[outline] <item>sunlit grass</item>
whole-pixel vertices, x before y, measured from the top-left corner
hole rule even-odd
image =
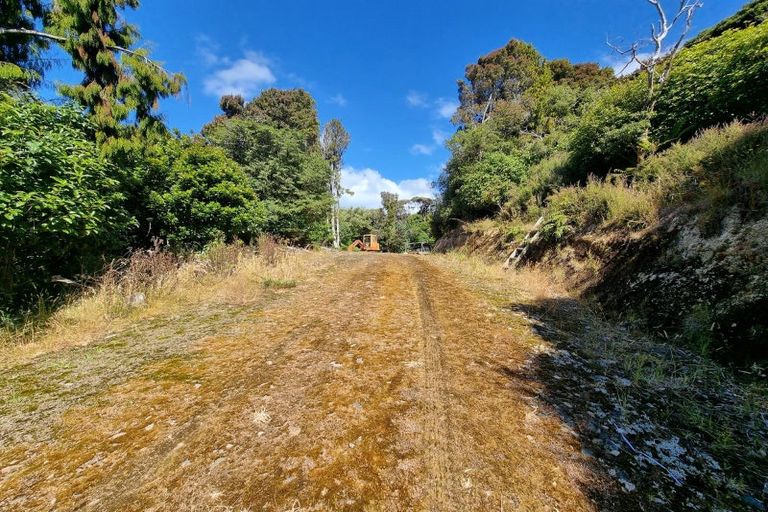
[[[236,245],[217,245],[203,252],[182,260],[168,253],[142,254],[132,258],[122,270],[110,269],[95,284],[43,319],[39,317],[24,324],[6,327],[0,331],[0,355],[4,364],[16,364],[47,352],[71,346],[85,345],[121,329],[133,322],[179,313],[206,304],[246,305],[262,296],[267,288],[286,289],[295,287],[327,261],[327,256],[314,252],[280,250],[278,257],[272,248],[269,255],[262,255],[252,248]]]

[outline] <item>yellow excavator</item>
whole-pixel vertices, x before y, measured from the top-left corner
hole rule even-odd
[[[377,236],[373,234],[367,234],[362,237],[362,240],[356,240],[348,246],[347,250],[350,251],[375,252],[380,252],[380,246],[378,242]]]

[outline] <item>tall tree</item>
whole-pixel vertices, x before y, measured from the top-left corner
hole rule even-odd
[[[468,65],[465,72],[466,80],[458,81],[460,105],[454,120],[459,124],[466,126],[486,121],[500,102],[521,102],[524,93],[539,83],[551,81],[551,73],[545,64],[545,60],[532,45],[513,39],[505,46],[481,57],[476,64]]]
[[[313,146],[317,144],[319,137],[319,124],[315,102],[311,95],[302,89],[284,90],[272,88],[264,91],[256,98],[246,104],[243,116],[253,119],[260,123],[265,124],[281,129],[297,130],[303,133],[308,146]]]
[[[147,49],[131,49],[141,37],[134,26],[123,21],[119,13],[125,8],[138,8],[139,0],[55,0],[42,31],[30,28],[29,16],[16,17],[14,26],[0,28],[0,37],[21,37],[58,43],[71,57],[73,66],[85,74],[81,84],[60,86],[60,92],[86,108],[93,116],[102,138],[116,136],[122,124],[132,117],[143,131],[161,127],[160,118],[156,113],[160,99],[179,93],[185,82],[183,75],[167,73],[159,64],[149,59]]]
[[[239,95],[225,95],[220,98],[220,107],[226,117],[229,118],[233,117],[239,114],[243,111],[245,105],[245,101],[243,97]]]
[[[71,55],[73,66],[84,73],[83,81],[75,86],[60,86],[60,92],[86,107],[94,115],[97,125],[108,135],[115,135],[120,123],[126,120],[133,113],[139,126],[145,129],[155,126],[159,119],[154,113],[161,98],[178,94],[185,81],[182,75],[168,73],[148,58],[148,52],[143,49],[133,50],[129,49],[141,38],[136,27],[123,21],[118,11],[127,8],[138,8],[139,0],[57,0],[51,14],[51,31],[64,38],[63,49]]]
[[[48,41],[23,34],[0,34],[0,68],[6,69],[8,74],[13,73],[18,80],[34,85],[39,82],[48,65],[41,57],[42,52],[48,48]],[[0,0],[0,27],[12,27],[27,30],[34,30],[37,23],[41,22],[46,13],[45,4],[40,0]]]
[[[405,250],[408,244],[403,223],[407,217],[405,206],[406,201],[401,201],[397,194],[389,192],[381,192],[381,201],[382,203],[380,229],[379,231],[382,238],[382,243],[386,250],[392,252],[401,252]]]
[[[340,248],[340,217],[339,213],[341,196],[343,195],[344,191],[341,184],[341,170],[343,163],[343,155],[350,143],[350,136],[342,124],[338,119],[333,119],[325,126],[322,134],[321,143],[324,157],[331,167],[331,177],[329,185],[329,189],[333,199],[333,203],[331,211],[331,224],[334,248]]]
[[[205,135],[210,142],[225,149],[228,155],[242,166],[251,179],[251,185],[267,208],[266,230],[273,234],[297,243],[318,243],[327,239],[327,220],[332,201],[328,188],[330,177],[330,167],[324,159],[318,146],[307,147],[305,133],[299,130],[283,129],[259,122],[244,115],[237,115],[231,118],[221,117],[206,127]]]

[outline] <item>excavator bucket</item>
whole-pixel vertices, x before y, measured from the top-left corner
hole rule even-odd
[[[353,243],[348,246],[347,250],[351,252],[357,250],[362,251],[366,250],[364,248],[363,242],[360,240],[355,240]]]

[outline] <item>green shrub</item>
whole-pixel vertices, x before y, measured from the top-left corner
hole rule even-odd
[[[752,26],[758,25],[768,20],[768,0],[752,0],[745,5],[742,9],[732,16],[724,20],[712,27],[703,31],[686,44],[690,47],[719,36],[729,30],[737,30]]]
[[[44,104],[29,98],[20,99],[0,94],[0,302],[8,306],[24,306],[37,300],[37,295],[53,292],[51,278],[57,274],[72,279],[78,274],[94,271],[103,265],[103,259],[121,248],[125,241],[126,232],[134,222],[126,212],[115,168],[101,158],[93,136],[93,128],[88,119],[77,109]]]
[[[613,170],[618,170],[637,165],[639,151],[644,149],[642,139],[649,125],[644,111],[647,99],[647,85],[643,76],[623,80],[601,93],[584,115],[573,133],[569,148],[572,154],[565,177],[569,183],[585,182],[590,175],[603,177]]]
[[[506,220],[521,218],[527,220],[532,220],[539,215],[539,211],[545,204],[548,197],[562,184],[564,171],[569,161],[569,154],[565,152],[558,152],[532,166],[527,172],[527,177],[518,184],[512,184],[507,191],[507,200],[501,211],[501,219]]]
[[[260,233],[264,225],[266,214],[264,206],[257,198],[248,177],[238,164],[227,157],[223,150],[195,141],[184,140],[180,141],[169,141],[168,166],[158,169],[165,173],[161,182],[160,189],[152,191],[149,198],[150,211],[154,214],[160,236],[167,239],[170,246],[177,249],[200,249],[217,240],[231,241],[237,238],[249,243]]]
[[[668,80],[661,92],[654,120],[657,136],[660,141],[669,141],[692,137],[698,130],[738,119],[744,119],[754,114],[763,115],[768,114],[768,89],[765,85],[768,81],[768,22],[740,30],[729,30],[718,36],[683,50],[676,60]]]
[[[747,213],[760,214],[768,208],[768,121],[747,124],[735,122],[725,126],[706,130],[685,144],[676,144],[664,152],[647,160],[632,173],[638,181],[655,184],[656,188],[664,193],[664,203],[671,206],[686,202],[716,220],[722,217],[728,209],[737,206]]]
[[[636,230],[650,226],[658,220],[658,204],[654,191],[648,189],[642,190],[628,185],[622,181],[611,183],[592,179],[583,187],[569,187],[562,189],[551,198],[546,212],[542,231],[545,237],[551,241],[557,241],[574,232],[583,232],[608,225]]]

